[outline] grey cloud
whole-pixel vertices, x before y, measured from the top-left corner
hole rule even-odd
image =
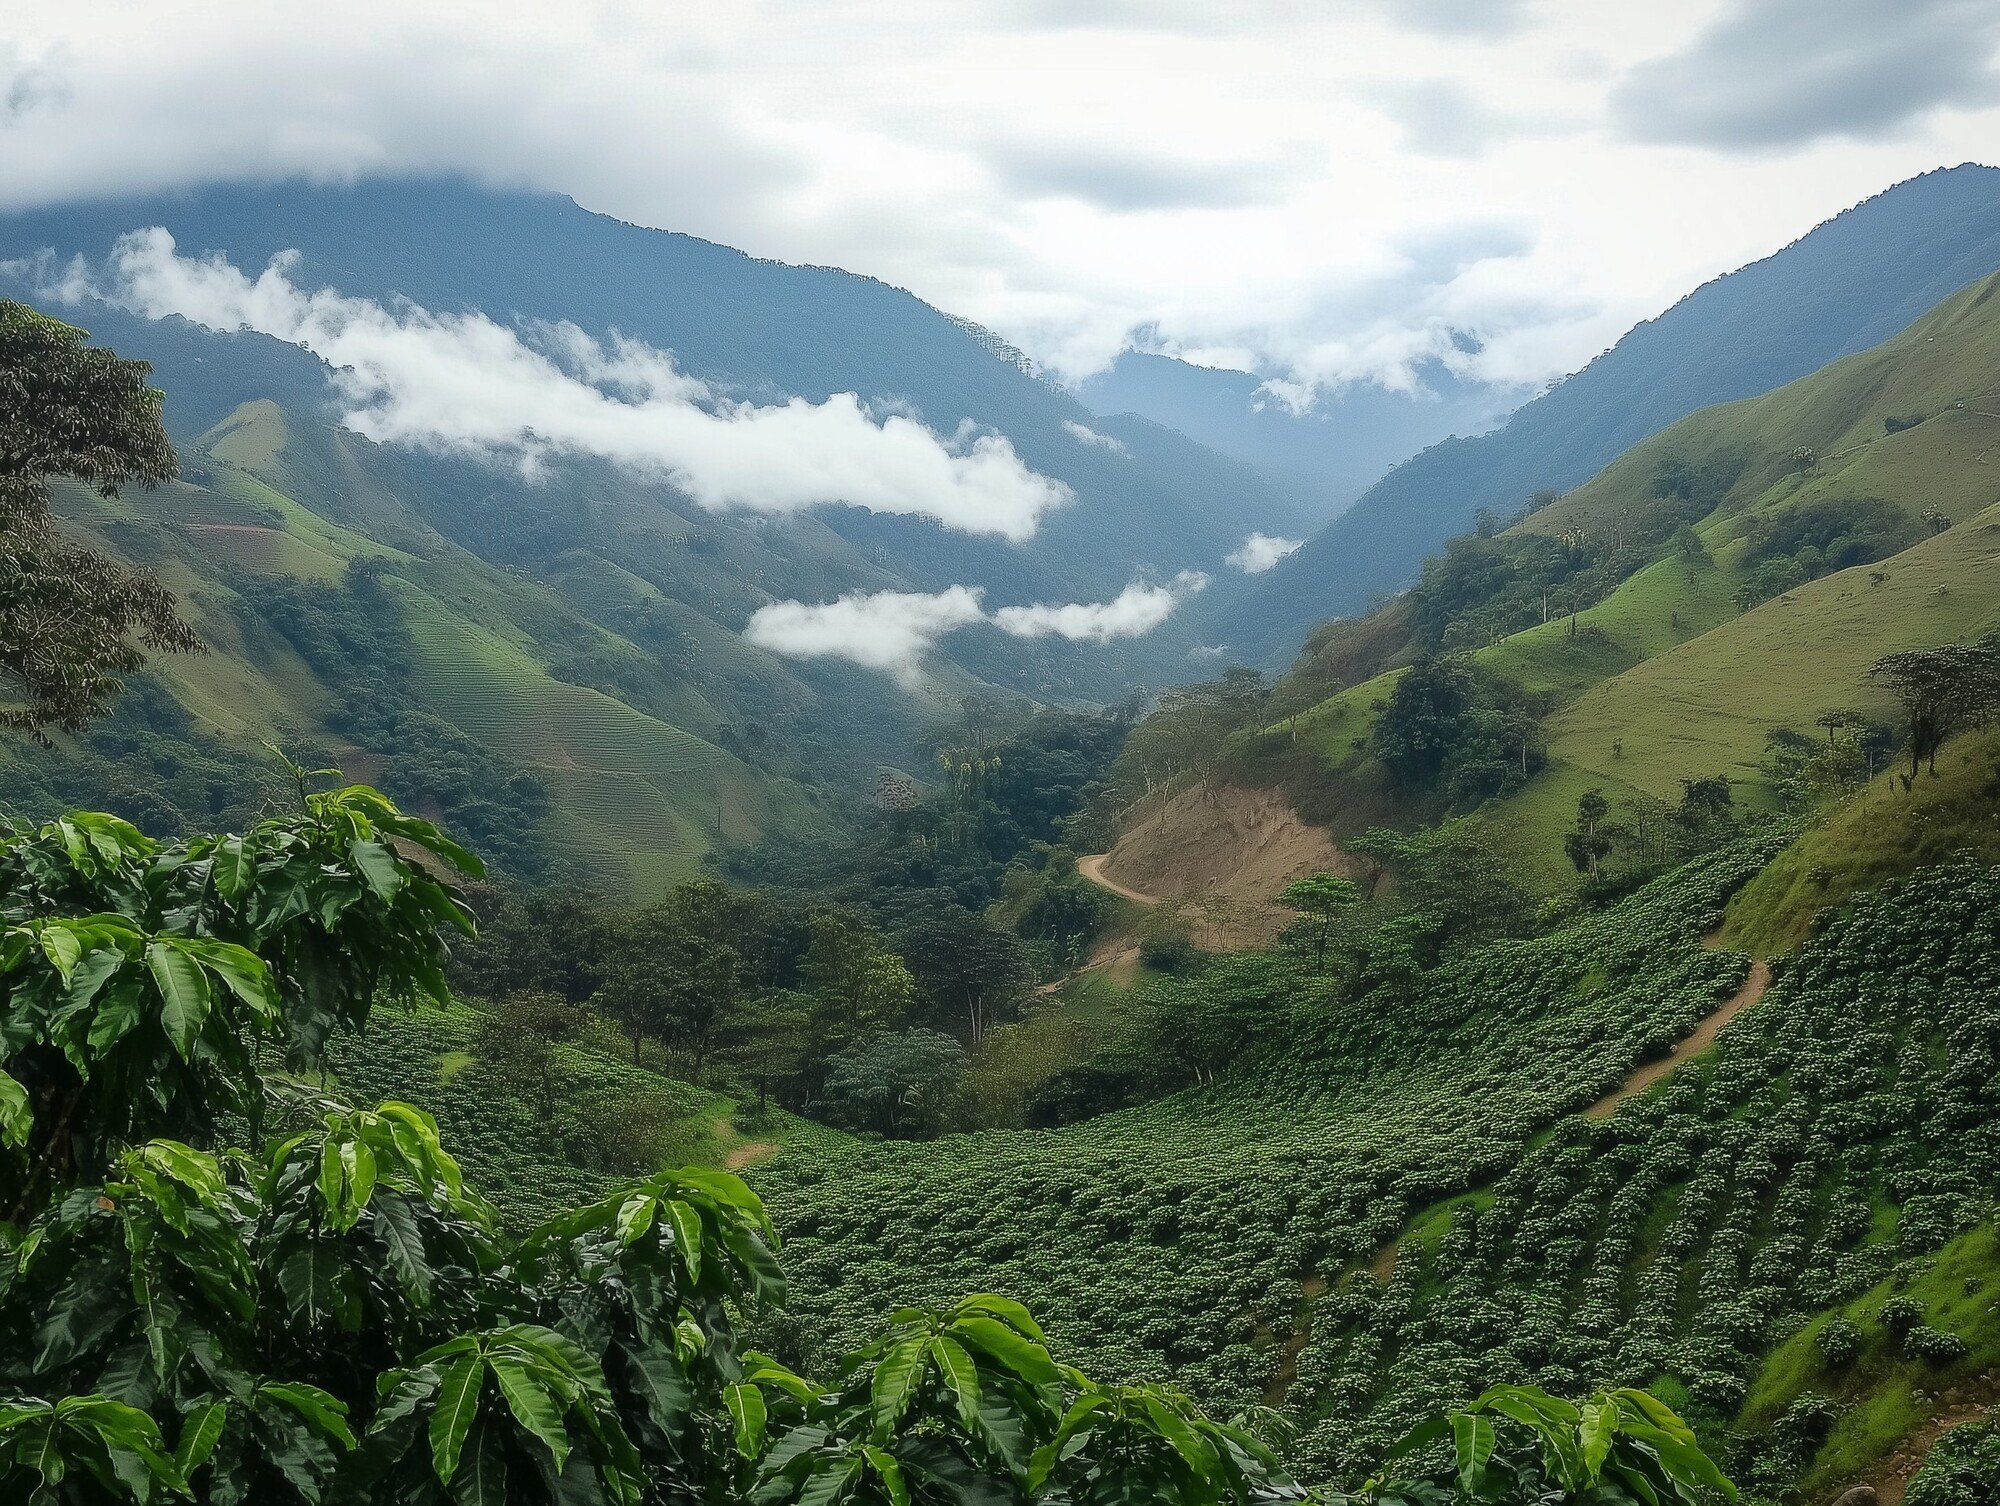
[[[985,153],[989,166],[1010,190],[1031,197],[1070,197],[1110,210],[1130,211],[1193,208],[1233,208],[1279,197],[1292,174],[1284,164],[1272,161],[1201,163],[1092,147],[1013,143],[990,146]]]
[[[24,60],[10,48],[0,47],[0,126],[10,125],[38,110],[59,110],[71,100],[72,90],[68,80],[56,65],[48,60]]]
[[[1829,137],[1879,136],[1941,107],[1982,105],[2000,99],[2000,78],[1992,66],[2000,34],[2000,7],[1987,0],[1741,0],[1683,50],[1632,69],[1610,97],[1613,119],[1630,138],[1751,151],[1782,149]]]
[[[1378,0],[1379,8],[1402,27],[1439,33],[1496,37],[1517,32],[1529,22],[1533,0]]]
[[[1500,140],[1518,133],[1526,122],[1487,108],[1467,87],[1446,79],[1436,78],[1384,85],[1369,90],[1370,97],[1402,130],[1405,144],[1415,151],[1434,157],[1474,157]]]

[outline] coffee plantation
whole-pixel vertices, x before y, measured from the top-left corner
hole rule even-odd
[[[313,793],[300,773],[300,809],[235,834],[161,845],[115,817],[80,813],[0,839],[0,1191],[12,1208],[0,1257],[0,1494],[37,1503],[194,1499],[209,1502],[799,1502],[1252,1502],[1301,1498],[1276,1450],[1247,1427],[1211,1420],[1183,1390],[1152,1382],[1104,1385],[1055,1358],[1041,1325],[1017,1301],[985,1294],[900,1309],[817,1383],[739,1344],[739,1325],[775,1310],[787,1293],[777,1231],[756,1194],[723,1171],[656,1172],[514,1235],[466,1177],[426,1111],[398,1101],[358,1110],[308,1085],[333,1035],[365,1032],[378,1000],[446,1005],[442,932],[470,930],[469,912],[438,871],[478,872],[476,858],[365,786]],[[1677,1418],[1653,1397],[1620,1392],[1575,1407],[1528,1389],[1494,1394],[1405,1440],[1387,1476],[1358,1482],[1361,1499],[1388,1502],[1559,1488],[1579,1498],[1687,1502],[1729,1487]],[[1502,1448],[1493,1416],[1541,1419]],[[261,1150],[233,1146],[275,1129]]]

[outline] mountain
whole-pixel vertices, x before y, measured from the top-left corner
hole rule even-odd
[[[1414,370],[1415,390],[1405,392],[1362,381],[1319,394],[1308,407],[1295,411],[1266,389],[1263,378],[1241,371],[1200,366],[1162,355],[1127,350],[1108,369],[1079,383],[1077,396],[1103,416],[1132,412],[1178,431],[1257,470],[1295,498],[1311,524],[1323,525],[1343,510],[1390,467],[1450,435],[1483,433],[1504,419],[1525,394],[1467,380],[1435,360]]]
[[[2000,356],[2000,273],[1956,293],[1892,339],[1761,396],[1705,409],[1641,442],[1585,483],[1494,538],[1459,541],[1407,596],[1309,649],[1277,692],[1282,721],[1246,738],[1242,758],[1285,783],[1303,808],[1345,836],[1385,818],[1402,825],[1437,812],[1393,793],[1370,736],[1404,667],[1431,649],[1467,649],[1471,667],[1541,703],[1547,765],[1478,808],[1476,817],[1507,848],[1516,876],[1546,891],[1574,881],[1563,838],[1583,793],[1596,789],[1631,816],[1680,797],[1685,779],[1725,775],[1740,806],[1774,805],[1773,738],[1826,739],[1822,713],[1894,729],[1896,702],[1866,672],[1883,654],[1975,638],[2000,628],[2000,514],[1989,463],[2000,421],[1989,395]],[[1553,580],[1554,613],[1539,621],[1540,568],[1576,569]]]
[[[0,291],[51,306],[123,354],[151,359],[186,470],[182,484],[112,502],[65,492],[64,514],[111,550],[154,566],[181,594],[213,653],[159,664],[122,717],[51,761],[14,759],[0,790],[32,807],[77,797],[108,769],[157,826],[218,819],[272,730],[292,750],[316,749],[481,834],[524,877],[563,823],[588,837],[582,880],[617,894],[646,894],[693,870],[710,846],[822,821],[829,803],[872,791],[879,766],[923,767],[918,737],[967,698],[1110,701],[1132,685],[1186,677],[1188,643],[1173,621],[1149,636],[1108,643],[961,630],[903,680],[836,659],[787,659],[742,637],[752,613],[774,601],[823,602],[848,593],[984,588],[987,606],[1108,601],[1136,580],[1214,571],[1248,531],[1297,529],[1292,505],[1251,470],[1143,419],[1105,424],[986,333],[865,276],[765,262],[699,239],[617,223],[555,196],[502,193],[454,182],[396,181],[334,187],[288,184],[66,206],[0,218]],[[142,315],[94,296],[52,303],[48,288],[81,256],[95,277],[120,235],[163,225],[183,257],[220,257],[253,276],[284,252],[291,286],[356,300],[380,324],[480,315],[525,339],[567,321],[608,357],[641,340],[714,394],[715,409],[794,410],[853,392],[874,412],[916,420],[962,452],[967,425],[1003,438],[1026,467],[1069,493],[1023,541],[849,507],[817,507],[779,517],[703,506],[675,480],[598,459],[557,456],[534,469],[429,443],[374,442],[348,427],[326,364],[283,338]],[[378,768],[418,718],[450,778],[425,794],[415,767]],[[516,779],[526,794],[508,809],[481,789]]]
[[[1969,164],[1906,181],[1843,213],[1774,255],[1704,285],[1656,319],[1642,323],[1587,367],[1520,409],[1493,434],[1441,442],[1394,469],[1306,546],[1265,574],[1229,585],[1206,604],[1204,635],[1265,662],[1287,658],[1316,620],[1361,612],[1373,598],[1408,586],[1420,562],[1448,537],[1469,530],[1481,507],[1512,516],[1539,490],[1573,487],[1638,441],[1700,407],[1761,393],[1886,338],[1957,289],[2000,266],[2000,169]]]
[[[1317,801],[1338,838],[1392,816],[1430,859],[1394,857],[1395,893],[1375,892],[1380,927],[1330,967],[1306,945],[1221,956],[1108,1001],[1113,945],[1057,999],[1089,1014],[1092,1055],[1049,1079],[1057,1127],[781,1155],[756,1177],[776,1216],[803,1232],[787,1249],[804,1342],[837,1348],[880,1306],[988,1279],[1025,1298],[1085,1363],[1156,1369],[1214,1406],[1280,1408],[1298,1424],[1290,1455],[1306,1478],[1338,1478],[1368,1467],[1431,1406],[1525,1375],[1572,1396],[1612,1376],[1643,1382],[1694,1425],[1748,1498],[1831,1501],[1859,1481],[1900,1488],[1933,1438],[1988,1405],[2000,1338],[2000,1241],[1986,1187],[1964,1169],[1990,1163],[2000,945],[2000,728],[1968,729],[1946,744],[1933,775],[1884,766],[1898,705],[1867,673],[1878,656],[2000,631],[2000,513],[1989,460],[2000,443],[2000,273],[1958,291],[1889,340],[1759,396],[1707,408],[1640,441],[1582,485],[1496,536],[1463,540],[1406,596],[1354,628],[1383,671],[1259,728],[1126,812],[1196,880],[1145,912],[1149,938],[1200,913],[1209,834],[1237,776]],[[1546,763],[1438,834],[1414,801],[1390,809],[1370,736],[1417,653],[1447,645],[1546,715]],[[1637,864],[1625,895],[1582,883],[1563,842],[1590,792],[1607,797],[1615,861]],[[1550,902],[1490,943],[1438,930],[1494,874]],[[1537,622],[1533,570],[1595,538],[1593,596]],[[1675,847],[1685,782],[1727,776],[1730,817],[1695,855]],[[1830,788],[1785,791],[1785,770],[1853,761]],[[1121,1069],[1180,1090],[1115,1096]],[[1453,712],[1442,696],[1422,733],[1442,739]],[[1242,832],[1245,847],[1268,848],[1275,822]]]
[[[1021,544],[970,534],[942,538],[932,522],[834,507],[821,514],[829,526],[864,550],[885,550],[926,589],[962,581],[1006,593],[1060,592],[1071,596],[1118,591],[1137,570],[1209,569],[1250,530],[1297,526],[1297,511],[1252,473],[1241,471],[1226,497],[1195,495],[1144,440],[1122,452],[1079,435],[1095,421],[1089,408],[1029,372],[1023,359],[991,335],[880,281],[831,268],[786,266],[692,237],[618,222],[554,195],[502,192],[429,178],[334,186],[210,187],[188,195],[117,199],[0,216],[0,263],[52,252],[101,259],[123,232],[164,225],[183,255],[219,253],[252,274],[283,252],[300,253],[290,275],[295,285],[388,303],[404,299],[436,314],[481,313],[502,324],[567,321],[600,340],[615,332],[670,352],[680,371],[743,400],[822,402],[839,392],[914,415],[940,436],[971,422],[1003,436],[1031,469],[1071,487],[1075,502],[1051,510],[1037,536]],[[134,332],[109,309],[90,308],[90,320],[157,364],[177,433],[200,433],[251,397],[309,395],[295,361],[286,393],[263,390],[275,352],[244,361],[241,345]]]

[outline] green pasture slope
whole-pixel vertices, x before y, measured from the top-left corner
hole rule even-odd
[[[619,896],[651,896],[698,872],[706,854],[720,843],[752,841],[775,825],[809,826],[819,820],[815,797],[794,777],[748,764],[675,717],[715,734],[728,719],[690,681],[663,673],[657,655],[581,615],[557,587],[488,563],[436,533],[364,460],[368,447],[261,402],[247,403],[186,452],[185,479],[149,494],[106,500],[81,489],[64,489],[59,502],[71,524],[113,550],[154,568],[176,592],[211,652],[157,660],[152,670],[200,730],[251,763],[265,760],[264,741],[302,752],[323,751],[357,777],[376,778],[378,759],[328,726],[336,695],[277,633],[256,631],[239,610],[245,580],[284,576],[333,585],[356,560],[378,560],[416,650],[414,693],[427,711],[542,776],[584,882]],[[705,664],[755,693],[769,666],[740,640],[709,623],[698,645]],[[621,695],[560,677],[559,667],[579,663],[631,690]],[[625,594],[652,590],[636,577]],[[0,764],[0,796],[8,791],[7,768]]]
[[[1731,895],[1765,863],[1769,848],[1736,848],[1658,881],[1614,910],[1544,939],[1495,945],[1440,969],[1407,996],[1373,995],[1341,1008],[1287,967],[1239,957],[1218,966],[1268,966],[1273,1009],[1291,1012],[1286,1045],[1214,1086],[1057,1132],[1005,1132],[782,1157],[754,1174],[789,1238],[786,1259],[808,1343],[837,1344],[882,1305],[996,1287],[1027,1299],[1081,1362],[1174,1378],[1221,1410],[1270,1402],[1301,1425],[1297,1463],[1310,1476],[1363,1467],[1411,1416],[1507,1380],[1576,1392],[1603,1381],[1651,1385],[1690,1411],[1745,1482],[1776,1490],[1803,1469],[1826,1481],[1859,1468],[1895,1438],[1912,1394],[1971,1384],[2000,1353],[1990,1261],[2000,1125],[2000,872],[1947,865],[1864,897],[1816,936],[1710,1052],[1603,1120],[1576,1114],[1736,988],[1747,959],[1700,943]],[[1788,1454],[1774,1425],[1806,1390],[1851,1404],[1832,1434]],[[1837,1364],[1801,1339],[1832,1305],[1853,1313],[1862,1348]],[[1883,1327],[1882,1302],[1907,1292],[1924,1330],[1949,1337],[1913,1341]]]
[[[1708,558],[1689,562],[1670,549],[1578,617],[1535,626],[1477,651],[1478,662],[1559,704],[1549,723],[1549,766],[1522,790],[1483,811],[1530,877],[1554,888],[1566,871],[1560,844],[1580,792],[1594,786],[1617,798],[1673,798],[1683,778],[1726,772],[1750,804],[1766,799],[1758,763],[1768,732],[1781,727],[1809,730],[1818,712],[1847,707],[1886,718],[1892,705],[1864,681],[1867,666],[1886,652],[1973,637],[2000,626],[2000,275],[1965,289],[1892,340],[1763,396],[1702,411],[1638,445],[1590,481],[1517,525],[1519,532],[1614,534],[1672,514],[1678,503],[1655,490],[1664,463],[1735,477],[1713,509],[1694,524]],[[1735,603],[1753,528],[1772,514],[1872,499],[1890,502],[1914,523],[1928,515],[1951,525],[1887,560],[1821,577],[1745,611]],[[1289,765],[1303,803],[1345,832],[1395,814],[1380,768],[1365,750],[1374,708],[1393,686],[1393,668],[1253,737],[1251,750],[1303,746],[1314,761]]]

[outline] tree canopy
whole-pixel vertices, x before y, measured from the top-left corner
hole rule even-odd
[[[148,385],[150,366],[86,344],[86,333],[12,300],[0,300],[0,682],[11,698],[0,704],[0,724],[43,735],[46,729],[77,730],[103,711],[127,673],[143,664],[145,650],[194,650],[200,642],[177,614],[172,597],[156,579],[62,536],[52,517],[50,483],[70,479],[111,497],[124,485],[152,487],[177,475],[177,460],[161,420],[162,394]]]

